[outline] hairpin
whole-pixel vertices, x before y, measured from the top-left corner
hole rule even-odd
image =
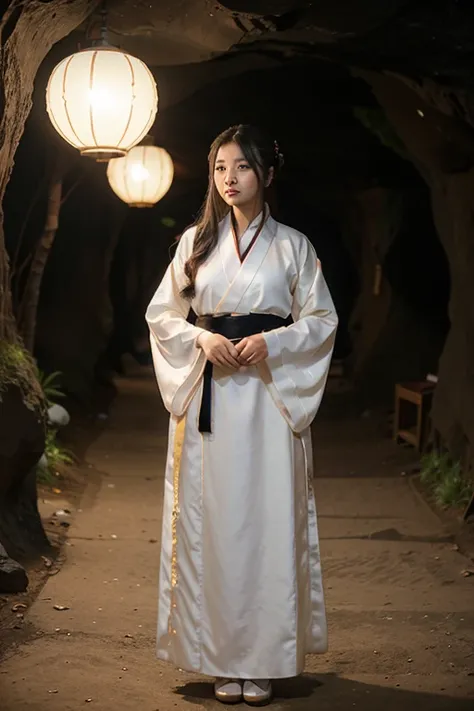
[[[278,143],[275,139],[274,144],[274,151],[276,162],[276,167],[279,169],[283,167],[284,163],[284,157],[282,153],[280,152],[280,148]]]

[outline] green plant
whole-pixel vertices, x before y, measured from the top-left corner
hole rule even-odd
[[[60,371],[56,371],[48,375],[47,375],[42,371],[37,369],[38,381],[41,387],[48,406],[49,407],[55,403],[54,398],[64,398],[65,396],[64,392],[59,389],[59,379],[62,374]]]
[[[58,443],[57,438],[57,430],[53,428],[47,428],[46,432],[44,454],[43,458],[37,466],[37,479],[39,483],[50,486],[56,482],[56,478],[61,472],[62,466],[75,463],[74,456],[72,452]]]
[[[37,375],[37,370],[33,359],[27,350],[19,343],[13,343],[5,341],[0,341],[0,400],[3,393],[12,385],[18,387],[21,393],[23,401],[28,408],[36,411],[44,417],[46,404],[43,392],[38,382]]]
[[[434,494],[437,505],[447,507],[457,507],[462,506],[468,503],[472,495],[473,491],[472,483],[463,477],[460,464],[459,462],[455,462],[450,469],[446,470],[434,488]]]
[[[423,484],[433,487],[441,480],[450,467],[450,458],[448,452],[442,453],[436,450],[433,450],[421,458],[421,467],[420,478]]]
[[[422,457],[421,464],[420,480],[430,489],[434,497],[435,502],[440,506],[445,507],[456,507],[464,505],[469,501],[473,491],[473,483],[467,480],[463,475],[460,461],[453,461],[448,452],[441,453],[436,450],[434,450]]]
[[[51,471],[47,463],[45,467],[42,463],[38,464],[36,474],[37,482],[43,485],[51,486],[55,483],[56,479],[55,475]]]
[[[46,432],[44,455],[47,462],[47,467],[39,467],[38,470],[47,470],[46,477],[51,481],[54,477],[62,465],[73,464],[74,462],[74,456],[72,452],[58,443],[57,438],[57,430],[53,428],[48,428]]]

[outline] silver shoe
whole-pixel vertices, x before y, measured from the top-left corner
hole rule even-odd
[[[237,679],[228,679],[225,678],[221,679],[216,679],[214,686],[214,690],[215,698],[222,703],[231,704],[239,703],[242,699],[242,681]]]
[[[246,703],[253,706],[262,706],[267,704],[271,701],[273,692],[272,689],[271,681],[267,679],[256,679],[254,680],[245,680],[243,687],[243,695]]]

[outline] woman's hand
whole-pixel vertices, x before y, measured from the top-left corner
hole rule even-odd
[[[262,334],[257,334],[243,339],[236,345],[236,349],[241,366],[250,366],[256,365],[264,360],[268,357],[268,350],[265,338]]]
[[[221,335],[206,331],[200,334],[197,340],[198,346],[202,348],[208,360],[215,365],[222,366],[238,370],[241,366],[239,359],[239,355],[237,350],[233,343]]]

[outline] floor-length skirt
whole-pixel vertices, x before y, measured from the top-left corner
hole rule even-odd
[[[157,656],[183,669],[213,676],[244,678],[279,678],[295,676],[303,671],[305,655],[310,652],[326,652],[327,634],[315,505],[311,484],[312,470],[311,436],[309,430],[300,435],[293,434],[254,367],[228,375],[215,367],[212,388],[213,432],[202,435],[197,428],[202,386],[193,398],[183,422],[171,416],[165,483],[159,593]]]

